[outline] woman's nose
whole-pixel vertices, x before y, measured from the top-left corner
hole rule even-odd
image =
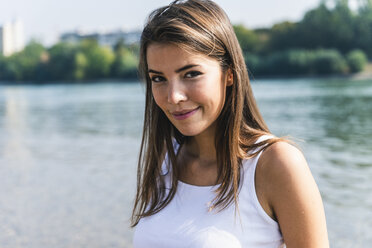
[[[168,88],[168,103],[174,104],[178,104],[179,102],[186,101],[187,99],[186,90],[180,82],[177,82],[176,80],[171,82],[170,81]]]

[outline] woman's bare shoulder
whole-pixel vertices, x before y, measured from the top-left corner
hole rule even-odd
[[[286,185],[296,179],[300,178],[304,179],[307,178],[312,177],[310,170],[304,157],[302,153],[298,148],[293,145],[283,141],[279,141],[266,148],[262,153],[258,161],[257,171],[256,173],[261,179],[261,181],[265,183],[265,188],[271,191],[273,189],[277,189],[277,186],[282,186]]]
[[[324,210],[319,190],[313,177],[309,167],[303,154],[297,147],[286,142],[280,141],[270,146],[264,150],[258,162],[259,174],[263,186],[265,199],[272,210],[280,226],[287,247],[328,247],[328,240]]]

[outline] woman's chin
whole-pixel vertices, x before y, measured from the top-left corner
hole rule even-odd
[[[176,126],[177,129],[182,135],[187,136],[195,136],[201,133],[201,130],[193,128],[177,128]]]
[[[180,123],[173,123],[174,126],[182,135],[187,136],[197,136],[203,134],[201,133],[205,133],[213,136],[214,135],[215,125],[213,124],[208,126],[208,124],[206,123],[201,122],[195,123],[196,122],[192,123],[185,123],[181,125]]]
[[[187,136],[195,136],[199,134],[198,132],[188,131],[183,131],[179,130],[182,135]]]

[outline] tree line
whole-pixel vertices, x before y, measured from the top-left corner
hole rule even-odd
[[[284,22],[275,24],[271,28],[250,30],[241,25],[234,26],[235,31],[242,48],[248,68],[255,75],[305,75],[342,74],[357,72],[361,71],[372,56],[372,0],[361,0],[357,9],[353,10],[349,7],[349,0],[334,0],[330,1],[321,1],[317,7],[307,12],[299,22]]]
[[[372,0],[361,0],[357,9],[350,9],[348,0],[323,0],[317,7],[308,11],[300,21],[278,23],[269,28],[264,28],[251,30],[242,25],[234,25],[234,29],[240,43],[249,71],[254,75],[260,76],[345,74],[361,71],[372,56]],[[59,42],[48,49],[36,41],[30,42],[24,50],[7,57],[0,56],[0,80],[13,81],[70,81],[93,80],[106,78],[119,79],[137,79],[137,68],[139,48],[138,44],[126,45],[124,41],[119,41],[114,48],[100,46],[95,40],[84,40],[76,44]]]
[[[0,80],[7,81],[34,81],[38,82],[51,81],[73,81],[92,80],[109,78],[116,79],[133,79],[137,78],[138,51],[138,44],[126,45],[123,41],[119,41],[112,50],[108,47],[100,46],[96,40],[87,39],[76,44],[72,43],[60,42],[47,49],[41,44],[35,41],[31,41],[23,51],[14,54],[8,57],[0,57]]]

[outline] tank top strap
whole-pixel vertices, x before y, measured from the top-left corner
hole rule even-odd
[[[255,175],[258,161],[261,155],[264,150],[262,150],[254,157],[250,159],[245,160],[243,165],[244,171],[244,176],[243,189],[249,191],[246,193],[248,193],[253,204],[257,211],[264,220],[269,224],[276,227],[278,226],[278,223],[269,216],[262,207],[260,203],[259,202],[256,191],[255,182]],[[264,135],[259,138],[255,143],[258,143],[269,139],[274,137],[275,136],[268,135]]]
[[[249,159],[243,161],[244,165],[243,167],[244,169],[244,174],[248,173],[254,175],[249,175],[254,177],[254,176],[257,165],[257,163],[261,155],[264,150],[263,150],[260,152],[255,156]],[[262,135],[256,140],[255,144],[259,143],[266,140],[273,138],[275,136],[269,135]],[[261,146],[249,152],[249,153],[253,153],[257,151],[263,147]],[[247,180],[251,181],[252,177]]]
[[[165,157],[162,163],[161,170],[161,174],[162,176],[166,176],[171,170],[172,166],[171,168],[170,160],[168,154],[168,152],[166,152]],[[178,150],[180,146],[175,140],[173,140],[173,145],[174,151],[177,155]]]

